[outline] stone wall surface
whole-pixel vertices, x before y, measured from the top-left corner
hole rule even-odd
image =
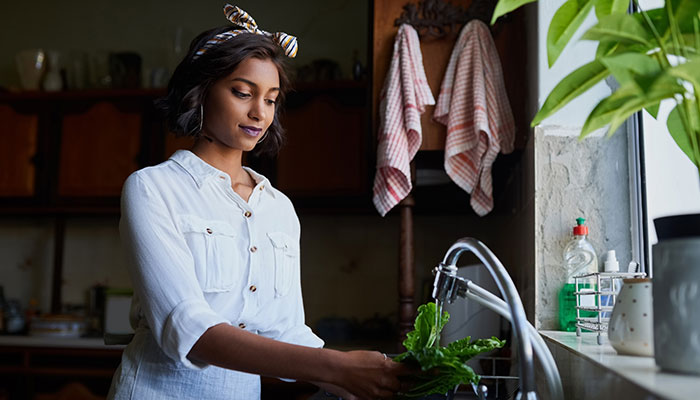
[[[631,240],[631,228],[627,138],[623,129],[611,137],[593,136],[580,141],[577,136],[577,130],[555,126],[540,126],[535,129],[534,143],[535,153],[535,233],[535,271],[536,291],[535,295],[536,325],[538,329],[558,329],[558,306],[557,295],[566,278],[563,262],[563,250],[572,236],[572,229],[576,224],[576,218],[584,217],[589,230],[589,238],[598,255],[598,262],[601,267],[607,250],[615,249],[620,266],[626,266],[632,257]]]

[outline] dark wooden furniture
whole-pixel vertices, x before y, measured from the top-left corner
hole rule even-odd
[[[163,160],[165,134],[156,116],[153,100],[164,93],[160,90],[93,90],[87,91],[44,93],[45,92],[0,93],[0,132],[3,138],[8,138],[9,145],[0,147],[0,158],[4,172],[0,176],[0,214],[62,215],[91,213],[114,214],[118,211],[118,201],[123,182],[130,173],[139,168]]]
[[[4,393],[7,399],[14,400],[39,398],[43,395],[60,392],[66,385],[78,384],[87,389],[91,394],[102,398],[106,396],[114,372],[120,361],[122,348],[100,348],[58,347],[48,345],[44,346],[0,345],[0,393]]]
[[[41,345],[42,339],[34,337],[23,338],[15,336],[8,339],[0,335],[0,394],[0,400],[96,400],[106,398],[114,373],[120,362],[123,349],[121,346],[102,346],[99,339],[68,339],[66,344],[61,342],[65,339],[47,339],[45,345]],[[274,378],[262,377],[262,387],[261,400],[300,400],[309,398],[320,389],[314,385],[303,382],[284,382]],[[27,344],[18,344],[23,341]]]
[[[376,133],[379,127],[379,98],[392,57],[394,40],[400,23],[411,23],[417,30],[421,38],[421,49],[426,77],[436,100],[439,94],[441,82],[453,48],[463,24],[473,18],[488,21],[496,1],[486,0],[424,0],[418,1],[396,0],[373,1],[372,40],[372,130]],[[529,130],[525,103],[529,87],[527,71],[529,53],[525,32],[524,13],[519,10],[498,23],[491,29],[501,61],[506,88],[516,124],[515,149],[524,149]],[[413,211],[422,204],[415,199],[422,196],[430,203],[429,207],[437,208],[434,199],[448,196],[439,196],[440,192],[456,199],[462,199],[463,209],[469,208],[468,194],[443,187],[429,195],[414,185],[413,191],[396,207],[401,217],[399,245],[399,325],[400,335],[397,345],[398,351],[402,351],[402,342],[406,333],[412,329],[416,308],[415,301],[413,222]],[[431,153],[444,152],[446,133],[446,127],[431,120],[435,106],[427,106],[421,117],[423,141],[416,159],[421,159],[421,153],[429,153],[427,158],[435,158]],[[499,182],[498,161],[494,166],[494,193],[497,193]],[[504,158],[510,162],[518,159],[511,156]]]
[[[371,145],[368,124],[367,105],[368,87],[366,81],[338,81],[334,82],[300,83],[295,85],[295,91],[289,94],[282,123],[287,132],[287,142],[277,158],[275,167],[277,187],[293,199],[316,197],[355,196],[366,194],[369,186],[369,157]]]
[[[65,218],[72,215],[117,215],[121,188],[126,177],[138,168],[153,164],[165,159],[165,132],[157,117],[152,101],[163,94],[162,90],[135,90],[99,90],[68,92],[28,92],[0,94],[0,132],[7,145],[0,146],[0,215],[42,215],[56,218],[51,312],[60,312],[61,304],[63,249]]]

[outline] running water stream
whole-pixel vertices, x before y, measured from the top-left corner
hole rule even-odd
[[[443,306],[444,303],[437,298],[435,301],[436,306],[435,321],[435,331],[436,329],[435,341],[432,345],[436,348],[440,346],[440,342],[441,322],[442,318],[441,318]]]

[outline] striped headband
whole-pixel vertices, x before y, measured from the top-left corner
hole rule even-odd
[[[193,58],[195,60],[213,46],[228,40],[236,36],[241,33],[251,33],[264,35],[273,39],[281,46],[287,56],[291,58],[295,57],[298,49],[297,38],[282,32],[269,33],[263,30],[259,29],[254,19],[248,13],[236,6],[226,4],[224,7],[224,14],[229,21],[244,29],[235,29],[218,34],[206,42],[203,47],[196,52]]]

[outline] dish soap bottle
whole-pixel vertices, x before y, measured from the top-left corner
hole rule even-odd
[[[567,279],[559,293],[559,317],[560,329],[566,331],[576,331],[576,297],[574,294],[576,288],[574,276],[590,273],[598,272],[598,265],[596,253],[593,247],[587,239],[588,231],[584,218],[576,218],[577,226],[573,228],[573,234],[574,236],[564,249],[563,258]],[[591,295],[582,295],[580,298],[581,306],[595,306],[595,296]],[[583,291],[588,290],[595,290],[594,285],[587,283],[579,283],[579,289]],[[592,311],[581,311],[580,317],[595,317],[596,313]]]

